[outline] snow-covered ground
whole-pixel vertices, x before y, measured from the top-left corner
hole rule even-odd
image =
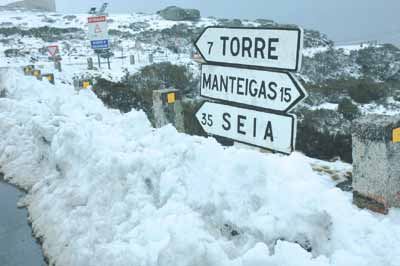
[[[23,201],[28,207],[34,231],[43,241],[43,247],[51,262],[58,266],[125,265],[216,265],[244,265],[251,266],[280,265],[307,266],[334,265],[397,266],[400,260],[400,211],[392,208],[388,217],[358,209],[352,205],[352,194],[337,189],[331,177],[312,171],[312,165],[318,163],[298,153],[288,156],[273,155],[240,148],[223,148],[215,140],[179,134],[171,125],[154,130],[143,112],[134,110],[126,114],[106,108],[89,89],[76,93],[71,85],[62,84],[54,85],[21,75],[20,70],[10,70],[2,75],[2,87],[7,88],[7,97],[0,100],[0,166],[9,181],[29,190],[29,194]],[[324,162],[325,166],[341,169],[350,167],[343,164]]]
[[[176,54],[163,47],[152,44],[142,43],[138,46],[133,38],[120,38],[116,36],[110,36],[113,47],[114,57],[111,58],[111,72],[108,69],[104,58],[102,68],[91,71],[87,70],[87,60],[90,56],[93,60],[95,68],[97,68],[97,56],[90,47],[90,43],[86,36],[88,14],[79,14],[69,15],[65,14],[18,11],[0,11],[0,27],[4,28],[11,27],[16,27],[20,29],[26,29],[42,27],[65,28],[76,28],[84,30],[84,38],[67,39],[57,42],[46,42],[39,38],[16,36],[3,37],[0,43],[0,67],[21,67],[32,64],[46,72],[52,73],[55,71],[47,53],[42,54],[38,52],[40,48],[45,48],[51,45],[58,45],[62,59],[63,73],[59,76],[64,82],[71,81],[73,76],[102,76],[111,80],[119,80],[128,71],[133,74],[142,67],[151,64],[148,55],[152,54],[155,63],[167,61],[183,65],[193,64],[189,54]],[[133,14],[114,14],[109,16],[109,30],[119,30],[132,34],[145,30],[161,30],[181,23],[192,24],[192,22],[177,22],[164,20],[159,15],[147,14],[131,13]],[[3,52],[10,48],[15,49],[28,55],[9,58]],[[212,25],[216,23],[215,19],[203,18],[195,25]],[[142,23],[146,25],[136,31],[128,26],[134,23]],[[135,56],[135,65],[130,65],[130,55]],[[39,61],[31,62],[32,57]]]

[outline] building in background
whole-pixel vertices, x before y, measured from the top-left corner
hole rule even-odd
[[[42,11],[55,12],[56,10],[56,5],[55,0],[26,0],[22,1],[8,0],[0,0],[0,9],[20,9],[33,10]]]

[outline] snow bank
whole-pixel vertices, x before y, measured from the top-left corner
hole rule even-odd
[[[221,147],[214,140],[180,134],[171,126],[153,130],[143,111],[134,111],[123,115],[116,111],[107,109],[90,90],[76,94],[71,86],[63,85],[53,86],[12,71],[3,76],[8,98],[0,98],[0,165],[8,180],[31,191],[25,200],[36,235],[42,239],[45,252],[52,263],[59,266],[130,265],[190,266],[195,265],[235,266],[296,265],[316,266],[325,265],[398,265],[400,258],[400,212],[393,209],[388,217],[356,209],[351,203],[351,194],[339,191],[328,177],[322,177],[313,172],[308,158],[296,153],[289,157],[263,154],[256,151]]]

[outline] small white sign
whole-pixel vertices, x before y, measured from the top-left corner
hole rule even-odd
[[[300,71],[302,57],[303,33],[302,29],[298,28],[231,28],[212,26],[206,28],[195,43],[196,47],[206,62],[208,63],[245,66],[251,66],[292,71]]]
[[[89,17],[88,20],[88,28],[89,40],[91,41],[106,40],[109,38],[108,33],[108,28],[106,16],[97,16],[95,17]]]
[[[51,57],[55,57],[57,53],[58,55],[59,51],[58,45],[50,45],[52,46],[48,46],[48,51]]]
[[[276,114],[240,108],[217,103],[205,102],[197,112],[196,117],[204,130],[209,134],[228,138],[240,142],[263,148],[280,152],[285,154],[289,154],[294,150],[297,121],[295,115],[285,114]]]
[[[211,65],[202,65],[202,69],[200,87],[200,95],[204,97],[243,104],[266,109],[287,112],[294,108],[297,104],[305,98],[307,94],[302,85],[298,82],[294,76],[288,73],[257,70]]]

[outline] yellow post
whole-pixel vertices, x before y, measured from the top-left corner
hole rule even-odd
[[[32,73],[34,69],[34,66],[30,65],[29,65],[27,66],[26,66],[23,68],[25,76],[26,75],[31,75],[34,73]]]
[[[393,143],[399,143],[400,141],[400,128],[397,128],[393,130]]]
[[[46,78],[51,84],[55,84],[54,75],[55,74],[43,74],[42,77]]]
[[[39,80],[41,80],[42,79],[41,72],[40,70],[33,70],[33,76],[37,78]]]
[[[83,81],[83,86],[81,86],[85,89],[89,87],[90,86],[90,82],[88,81]]]
[[[170,104],[175,103],[176,99],[176,97],[175,92],[171,92],[173,93],[168,93],[167,96],[167,103]]]

